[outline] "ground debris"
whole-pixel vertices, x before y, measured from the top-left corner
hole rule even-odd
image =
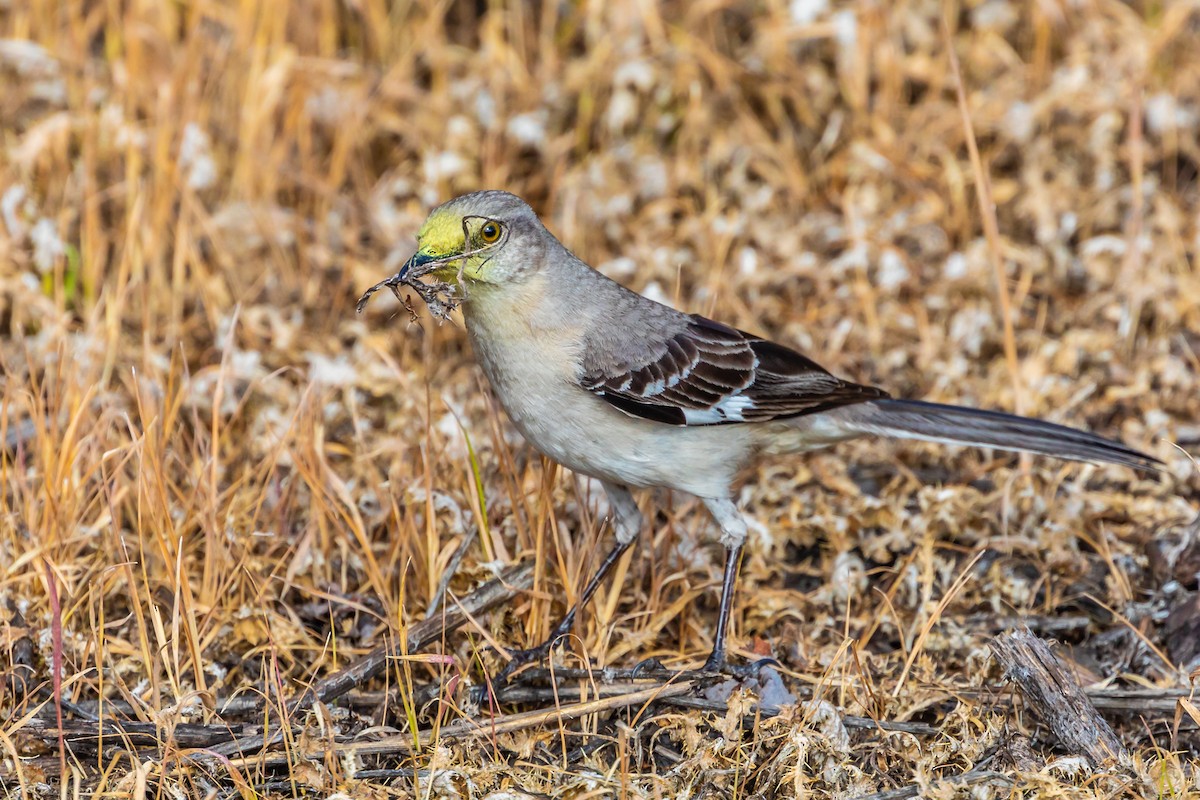
[[[416,312],[400,290],[401,286],[410,288],[420,297],[434,316],[443,320],[449,319],[450,315],[461,303],[460,287],[456,284],[440,281],[424,282],[418,279],[419,275],[406,275],[402,271],[372,286],[362,294],[356,304],[356,312],[361,315],[372,295],[384,288],[388,288],[405,307],[414,321],[418,318]]]
[[[1038,716],[1051,730],[1061,746],[1069,752],[1085,754],[1094,767],[1114,763],[1129,764],[1129,753],[1060,659],[1053,654],[1045,643],[1025,627],[997,636],[992,643],[992,651],[1004,667],[1006,675],[1016,683],[1022,694]]]

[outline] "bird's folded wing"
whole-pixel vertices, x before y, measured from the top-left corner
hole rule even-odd
[[[675,331],[652,342],[627,345],[623,356],[601,358],[596,351],[584,352],[581,385],[629,415],[674,425],[705,425],[763,421],[799,416],[888,396],[883,390],[840,380],[798,352],[698,316],[691,317]]]

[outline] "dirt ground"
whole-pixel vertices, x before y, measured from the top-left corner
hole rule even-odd
[[[929,797],[1200,798],[1200,526],[1200,141],[1200,5],[1194,2],[834,0],[514,2],[0,0],[0,789],[12,796],[147,797]],[[781,341],[840,375],[906,396],[1026,413],[1116,437],[1167,462],[1162,475],[942,446],[869,440],[761,466],[738,498],[754,522],[732,629],[735,657],[778,659],[760,690],[626,673],[649,657],[671,670],[698,666],[711,646],[723,553],[698,502],[662,492],[639,496],[651,525],[546,669],[528,671],[491,705],[470,692],[504,663],[495,649],[538,643],[578,592],[610,540],[598,487],[543,460],[520,439],[489,394],[461,329],[381,295],[356,316],[358,294],[403,264],[430,207],[480,187],[520,193],[578,256],[643,294]],[[1116,753],[1091,759],[1001,667],[992,643],[1022,623],[1052,646],[1068,679],[1116,732]],[[382,646],[394,654],[313,705],[295,698]],[[588,665],[623,669],[608,683]],[[474,611],[446,626],[460,600]]]

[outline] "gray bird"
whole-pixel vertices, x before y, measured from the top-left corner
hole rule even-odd
[[[761,456],[801,453],[868,434],[1030,452],[1072,460],[1116,463],[1136,469],[1158,469],[1162,462],[1119,443],[1084,431],[1008,414],[889,397],[884,390],[839,379],[805,356],[789,348],[698,315],[683,313],[634,293],[586,265],[549,232],[526,202],[504,191],[484,191],[458,197],[433,210],[419,232],[417,252],[387,284],[410,283],[425,275],[447,282],[461,301],[465,322],[476,356],[503,408],[526,439],[542,453],[573,471],[599,479],[610,501],[616,541],[578,600],[541,646],[515,653],[502,678],[522,663],[545,656],[556,640],[569,631],[576,616],[641,530],[644,522],[630,489],[660,486],[698,496],[719,525],[726,557],[717,628],[704,671],[731,671],[726,654],[728,619],[748,524],[732,499],[735,475]]]

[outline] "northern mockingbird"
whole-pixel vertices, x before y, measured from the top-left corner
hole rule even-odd
[[[610,501],[616,542],[567,614],[542,646],[516,653],[501,677],[523,662],[542,657],[571,627],[576,615],[641,530],[644,521],[629,489],[661,486],[698,496],[719,525],[726,556],[717,628],[704,671],[730,671],[726,655],[727,628],[747,523],[731,498],[735,475],[760,456],[806,452],[857,437],[876,435],[1031,452],[1072,460],[1110,462],[1138,469],[1157,469],[1159,460],[1101,436],[1033,419],[955,406],[891,398],[884,390],[839,379],[793,349],[697,315],[683,313],[634,293],[586,265],[552,235],[524,200],[503,191],[484,191],[458,197],[434,209],[418,233],[418,251],[386,286],[432,275],[461,300],[465,322],[476,356],[502,406],[525,438],[541,452],[565,467],[600,480]]]

